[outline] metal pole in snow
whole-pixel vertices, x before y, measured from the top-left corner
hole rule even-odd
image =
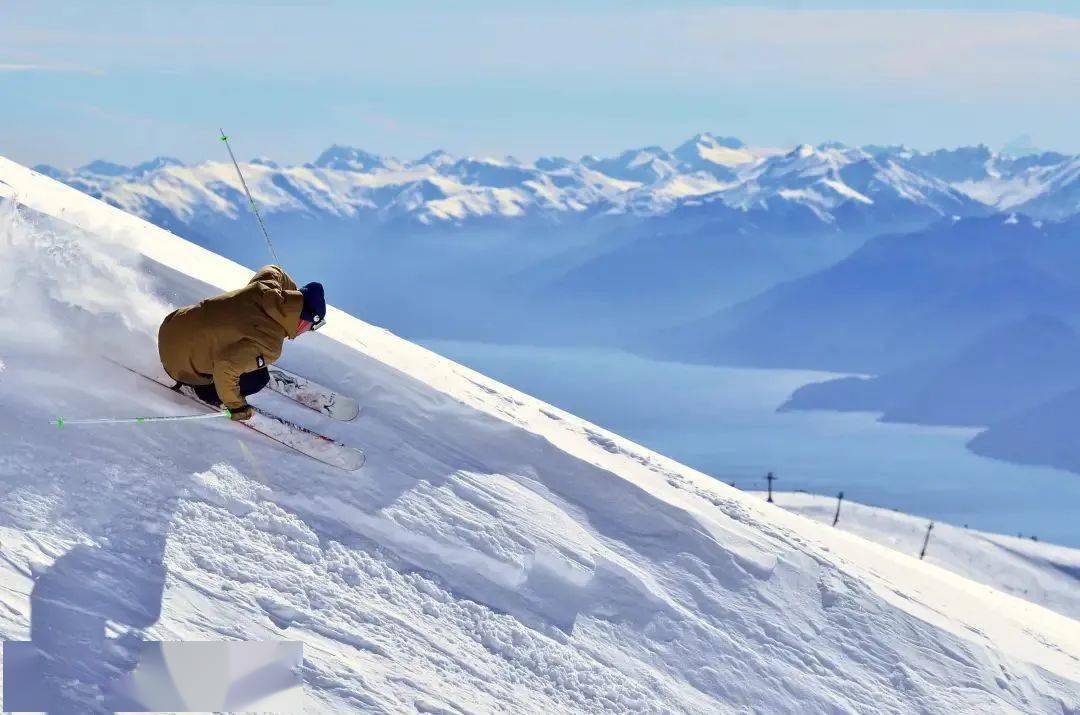
[[[768,494],[767,503],[773,503],[772,486],[773,481],[777,479],[772,472],[769,472],[766,477],[768,484]]]
[[[263,234],[275,264],[281,265],[280,261],[271,241],[270,237],[244,178],[240,168],[223,129],[221,129],[221,134],[220,138],[225,144],[253,213]]]
[[[835,527],[838,523],[842,501],[844,497],[844,493],[841,491],[838,496],[838,500],[835,515],[832,524]]]
[[[922,559],[924,558],[930,538],[931,532],[934,526],[934,522],[931,521],[928,526],[921,552],[920,553],[919,558]]]
[[[199,420],[232,416],[227,408],[219,412],[169,416],[150,416],[123,418],[103,418],[68,420],[61,416],[49,422],[58,428],[62,428],[69,425],[93,425],[116,424],[140,424],[152,422]]]

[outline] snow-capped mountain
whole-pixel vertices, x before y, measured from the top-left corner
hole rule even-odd
[[[994,152],[982,145],[922,153],[902,147],[867,147],[868,151],[880,159],[893,160],[916,172],[939,179],[973,199],[1000,211],[1015,210],[1040,218],[1063,219],[1080,212],[1080,158],[1053,152],[1016,156]]]
[[[862,221],[872,220],[890,229],[948,215],[976,215],[988,209],[941,179],[914,171],[894,157],[875,157],[863,150],[838,144],[827,144],[816,147],[801,145],[790,152],[764,161],[744,172],[738,185],[721,193],[724,203],[741,208],[774,208],[778,204],[793,204],[808,207],[824,222],[837,222],[853,226]]]
[[[1007,178],[1002,178],[992,184],[992,190],[999,206],[1050,219],[1065,219],[1080,212],[1080,157],[1073,157],[1059,163],[1032,166]]]
[[[404,218],[419,224],[457,223],[486,218],[513,218],[542,213],[573,213],[610,208],[635,185],[573,163],[546,171],[510,160],[458,158],[436,151],[417,161],[405,163],[345,147],[331,147],[312,164],[282,167],[264,158],[243,165],[244,174],[255,199],[268,215],[292,214],[314,218],[389,220]],[[168,216],[172,225],[182,225],[198,217],[216,216],[232,220],[248,209],[234,168],[228,162],[210,162],[189,166],[158,158],[159,169],[148,173],[142,166],[129,168],[97,161],[66,174],[45,165],[36,170],[131,212],[148,217]]]
[[[369,173],[376,170],[399,170],[405,167],[399,162],[392,159],[388,160],[360,149],[335,145],[323,152],[314,162],[314,166],[319,168],[360,173]]]
[[[701,170],[716,174],[719,178],[726,179],[735,177],[733,170],[738,167],[754,163],[757,159],[769,154],[760,150],[752,150],[739,139],[731,137],[717,137],[708,133],[700,133],[674,149],[670,154],[684,166],[692,170]]]
[[[177,413],[193,404],[130,373],[112,360],[148,370],[158,366],[154,332],[168,310],[248,281],[251,271],[137,218],[0,157],[0,198],[15,199],[0,210],[0,423],[6,449],[0,463],[0,636],[33,643],[42,682],[4,677],[5,705],[18,710],[95,713],[116,711],[113,683],[137,664],[141,641],[302,641],[304,712],[714,713],[719,712],[1074,712],[1080,709],[1080,623],[1064,615],[774,506],[332,308],[325,329],[286,347],[285,365],[359,398],[365,407],[360,421],[326,426],[336,437],[365,447],[369,458],[362,472],[345,475],[223,420],[45,431],[46,417]],[[274,411],[300,408],[272,394],[253,398]]]
[[[1040,217],[1057,218],[1080,211],[1077,176],[1080,159],[1052,153],[1018,158],[999,155],[982,146],[923,153],[901,147],[850,147],[839,144],[802,145],[788,152],[748,147],[738,140],[701,133],[670,151],[656,146],[630,150],[609,158],[587,156],[578,161],[551,157],[527,163],[511,159],[455,157],[439,150],[416,160],[404,161],[345,146],[331,146],[309,165],[280,167],[268,160],[254,160],[243,167],[256,198],[270,213],[327,214],[338,217],[370,216],[375,219],[458,224],[478,219],[539,217],[562,219],[591,214],[661,215],[706,197],[735,208],[807,206],[824,222],[867,220],[884,225],[922,220],[927,216],[970,215],[995,209],[1020,209]],[[226,161],[184,166],[174,159],[158,158],[131,168],[99,160],[68,173],[45,165],[37,170],[143,217],[159,217],[167,211],[176,223],[207,211],[235,217],[243,208],[238,180]]]

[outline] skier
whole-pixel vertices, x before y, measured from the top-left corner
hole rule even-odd
[[[293,339],[310,330],[318,330],[325,322],[325,302],[322,284],[314,281],[300,288],[280,266],[268,265],[259,270],[243,288],[206,299],[195,305],[176,309],[165,318],[159,330],[159,355],[165,371],[178,385],[190,385],[201,399],[211,405],[228,407],[233,420],[249,420],[254,412],[244,398],[263,389],[271,379],[267,367],[280,357],[285,339]]]

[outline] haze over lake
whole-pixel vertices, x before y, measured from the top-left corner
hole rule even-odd
[[[880,423],[869,413],[775,412],[793,390],[804,384],[833,377],[823,372],[729,368],[656,361],[619,351],[491,345],[456,341],[426,341],[424,346],[743,489],[763,489],[768,470],[780,477],[775,488],[833,494],[843,489],[846,498],[974,528],[1010,534],[1036,535],[1040,539],[1080,547],[1074,504],[1080,503],[1080,475],[1052,469],[1016,465],[980,457],[965,449],[965,444],[978,430]]]

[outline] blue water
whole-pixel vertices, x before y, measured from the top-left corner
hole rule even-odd
[[[701,366],[655,361],[618,351],[489,345],[467,342],[427,341],[428,348],[743,489],[765,489],[764,475],[771,470],[778,478],[775,488],[830,494],[843,490],[846,498],[989,531],[1037,536],[1044,540],[1080,547],[1080,522],[1076,517],[1080,496],[1080,475],[1052,469],[1016,465],[976,456],[963,446],[977,430],[877,423],[875,415],[862,413],[776,412],[776,408],[801,384],[831,377],[828,373]]]

